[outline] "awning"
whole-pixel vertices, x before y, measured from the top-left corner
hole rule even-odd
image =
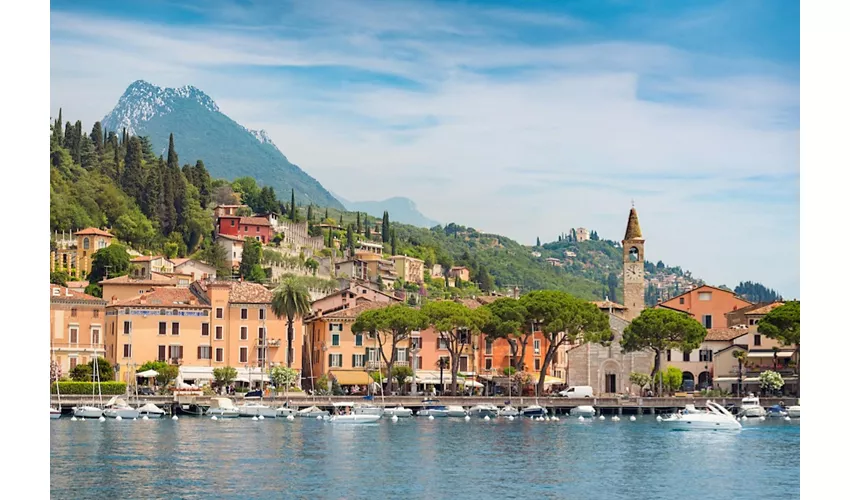
[[[213,367],[189,367],[181,366],[179,369],[179,379],[200,380],[214,380],[213,371]]]
[[[343,386],[360,385],[368,385],[372,380],[368,373],[364,371],[350,370],[352,371],[340,370],[335,370],[330,372],[330,376],[336,379],[339,385]]]
[[[751,351],[747,353],[747,358],[773,358],[773,351],[757,351],[755,352]],[[794,351],[780,351],[776,353],[776,358],[789,358],[794,355]]]
[[[480,388],[484,387],[484,385],[476,381],[469,380],[465,380],[463,385],[465,386],[463,387],[469,387]]]
[[[563,379],[557,377],[546,375],[544,381],[544,385],[552,385],[567,384]],[[530,377],[531,376],[533,384],[537,384],[540,379],[540,372],[529,372]]]
[[[150,369],[152,370],[147,370],[136,374],[136,377],[149,378],[158,376],[158,372],[154,370]]]

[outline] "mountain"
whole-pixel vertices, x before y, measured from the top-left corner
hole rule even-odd
[[[125,127],[130,135],[149,136],[155,152],[165,154],[168,144],[169,134],[174,133],[176,149],[182,162],[194,164],[197,159],[203,160],[211,176],[231,180],[239,177],[248,176],[255,178],[259,184],[273,187],[280,199],[289,200],[290,189],[294,189],[298,203],[311,203],[338,208],[344,208],[318,181],[287,160],[265,131],[249,130],[223,114],[213,100],[202,91],[192,86],[176,88],[162,88],[139,79],[128,87],[113,110],[102,121],[102,127],[108,131],[116,131],[119,135]]]
[[[348,211],[357,212],[364,212],[376,218],[382,218],[384,210],[390,213],[391,220],[419,227],[430,228],[440,224],[439,222],[429,218],[419,212],[414,202],[408,198],[402,197],[395,197],[380,201],[363,201],[355,202],[344,199],[335,193],[333,194],[345,207]]]

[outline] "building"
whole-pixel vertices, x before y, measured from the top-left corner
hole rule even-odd
[[[114,239],[113,235],[106,231],[92,227],[73,233],[73,238],[62,233],[61,238],[57,232],[54,237],[55,249],[51,251],[51,261],[50,272],[64,271],[72,278],[84,280],[91,271],[91,262],[92,256],[96,251],[109,246]]]
[[[354,280],[369,280],[366,261],[358,259],[350,259],[343,261],[334,264],[336,276],[346,278],[350,278]]]
[[[591,302],[602,310],[622,319],[626,319],[625,318],[628,309],[624,305],[616,303],[611,301],[607,298],[603,301],[597,301]]]
[[[667,350],[662,356],[661,370],[666,370],[670,365],[683,371],[682,391],[687,392],[699,391],[713,386],[713,373],[715,373],[715,359],[716,353],[721,352],[733,345],[736,339],[746,333],[744,328],[717,328],[708,330],[705,339],[694,352],[682,352],[678,350]]]
[[[142,256],[130,259],[132,270],[130,274],[133,278],[140,279],[150,279],[152,273],[169,274],[175,272],[174,265],[170,260],[163,256]]]
[[[741,308],[751,306],[751,303],[735,295],[734,292],[706,285],[702,285],[661,303],[657,307],[667,308],[686,313],[698,321],[707,329],[729,327],[727,314]]]
[[[217,205],[214,209],[214,217],[216,220],[223,216],[238,216],[240,210],[250,212],[250,207],[246,205]]]
[[[244,246],[244,238],[237,236],[232,236],[224,234],[219,234],[216,238],[215,242],[223,247],[226,253],[226,262],[231,269],[238,267],[241,262],[242,253]]]
[[[245,217],[225,215],[218,218],[216,225],[216,233],[219,235],[235,236],[243,238],[251,237],[259,240],[264,244],[268,244],[272,237],[272,229],[271,224],[267,218],[259,217]]]
[[[383,244],[369,241],[365,240],[361,240],[358,244],[356,253],[361,253],[361,252],[374,254],[379,255],[383,255]]]
[[[202,280],[214,280],[216,277],[216,268],[213,266],[204,262],[193,259],[185,258],[173,258],[169,260],[173,263],[173,270],[174,274],[187,275],[191,277],[191,282]]]
[[[396,273],[394,262],[390,260],[383,259],[381,255],[367,252],[358,252],[355,257],[358,260],[365,262],[366,272],[367,279],[373,281],[381,279],[385,287],[392,288],[398,276]]]
[[[86,364],[97,356],[106,358],[106,352],[104,339],[105,309],[106,302],[101,299],[57,285],[50,284],[50,337],[51,359],[58,369],[58,377],[68,376],[77,364]],[[114,373],[100,374],[101,380],[113,380]]]
[[[624,269],[624,304],[627,309],[625,319],[630,321],[638,316],[645,306],[644,259],[644,247],[645,241],[642,235],[636,210],[633,206],[630,212],[625,235],[622,242]]]
[[[575,230],[576,240],[577,242],[581,242],[588,241],[590,237],[590,235],[589,231],[585,228],[580,227]]]
[[[434,264],[431,269],[430,272],[432,278],[441,277],[443,277],[445,271],[442,265],[438,264]]]
[[[141,295],[151,291],[155,287],[177,287],[179,283],[178,279],[152,272],[150,278],[135,278],[130,275],[121,276],[100,281],[98,284],[102,287],[102,295],[106,301],[110,301],[114,298],[120,301],[127,300]]]
[[[293,249],[308,249],[312,252],[318,252],[324,248],[325,239],[322,235],[314,236],[309,235],[308,221],[298,222],[294,222],[275,213],[266,213],[259,216],[266,218],[270,223],[274,233],[283,235],[281,243]]]
[[[453,266],[449,271],[449,278],[460,278],[461,281],[470,281],[470,272],[468,268],[464,266]]]
[[[546,258],[545,261],[550,265],[554,267],[562,267],[563,263],[560,259],[549,257],[551,258]]]
[[[395,267],[395,272],[404,282],[419,283],[424,283],[424,261],[420,259],[400,255],[390,257]]]

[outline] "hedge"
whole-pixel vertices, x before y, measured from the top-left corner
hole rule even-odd
[[[60,395],[92,395],[97,393],[97,389],[92,382],[86,382],[68,381],[58,383]],[[126,393],[126,382],[101,382],[101,394],[106,395],[121,395]],[[51,384],[51,394],[56,394],[57,383]]]

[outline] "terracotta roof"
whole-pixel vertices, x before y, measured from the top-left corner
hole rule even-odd
[[[256,225],[265,226],[269,226],[271,225],[268,219],[261,217],[241,217],[239,223],[242,224]]]
[[[108,279],[100,281],[99,284],[120,284],[143,285],[160,285],[177,284],[176,280],[157,273],[153,272],[151,274],[151,279],[135,279],[128,275]]]
[[[103,230],[92,227],[88,228],[84,229],[73,234],[76,235],[95,235],[104,236],[112,238],[115,236]]]
[[[731,294],[735,298],[744,302],[751,303],[743,298],[737,295],[732,291],[708,285],[703,284],[690,290],[688,290],[666,300],[661,304],[665,304],[684,296],[697,291],[703,288],[707,288]]]
[[[633,206],[630,211],[626,232],[623,240],[642,239],[641,229],[639,225],[638,216],[636,209]]]
[[[203,303],[187,288],[161,287],[156,287],[151,291],[134,298],[116,302],[115,304],[109,304],[109,306],[152,306],[167,307],[171,308],[176,307],[196,307],[208,308],[209,306]]]
[[[718,328],[714,329],[708,329],[704,341],[730,341],[747,334],[748,330],[747,329],[729,328]]]
[[[775,302],[770,304],[754,310],[747,312],[746,315],[764,315],[768,314],[768,313],[773,310],[785,304],[782,302]]]
[[[229,303],[270,303],[273,295],[272,292],[262,285],[257,283],[247,282],[231,282],[230,291]]]
[[[168,260],[175,266],[178,266],[183,264],[193,259],[185,258],[173,258]]]
[[[612,308],[618,310],[627,310],[626,306],[613,302],[609,300],[602,301],[593,301],[592,303],[597,306],[601,309],[610,309]]]
[[[244,242],[244,238],[243,237],[224,234],[219,233],[216,237],[218,240],[218,238],[222,238],[234,241],[243,242]]]
[[[70,288],[83,288],[87,287],[90,283],[91,282],[84,280],[80,280],[82,281],[66,281],[66,285]]]
[[[455,302],[459,303],[471,309],[476,309],[482,305],[481,303],[474,299],[462,299],[458,298],[460,299],[455,299]]]
[[[323,316],[319,319],[354,319],[360,314],[365,311],[373,309],[377,309],[390,306],[390,303],[382,303],[369,301],[358,304],[354,307],[350,307]]]
[[[78,292],[69,288],[58,285],[52,284],[50,286],[50,292],[51,302],[58,301],[70,301],[77,302],[84,301],[105,304],[105,300],[80,292]]]

